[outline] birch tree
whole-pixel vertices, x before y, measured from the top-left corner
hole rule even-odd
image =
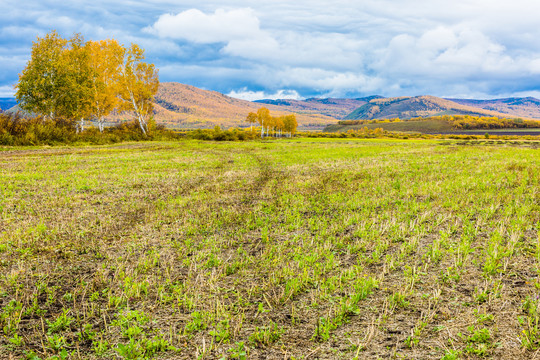
[[[270,124],[271,118],[270,112],[267,108],[263,107],[257,110],[257,120],[260,125],[261,125],[261,138],[264,137],[265,129],[265,125],[267,128],[267,135],[268,133],[268,128]]]
[[[295,114],[291,114],[283,117],[283,131],[287,132],[288,133],[288,137],[292,137],[292,136],[296,131],[298,125],[297,123],[296,116]]]
[[[257,122],[258,121],[258,117],[256,113],[252,112],[251,112],[247,115],[246,120],[246,122],[250,123],[250,131],[252,131],[253,124]]]
[[[75,34],[69,41],[69,47],[65,49],[61,58],[62,71],[66,73],[65,80],[59,87],[60,92],[58,96],[60,104],[58,114],[59,115],[69,119],[76,119],[77,123],[77,131],[84,131],[85,127],[85,120],[92,116],[92,106],[93,100],[92,83],[95,71],[90,65],[90,52],[84,41],[83,37],[79,34]]]
[[[119,94],[122,101],[121,108],[123,110],[132,111],[139,124],[142,132],[146,135],[148,131],[148,121],[153,112],[153,105],[151,100],[157,91],[159,86],[158,72],[154,65],[143,62],[144,58],[144,51],[137,44],[133,44],[124,52],[123,61],[119,70]]]
[[[16,87],[16,97],[22,109],[40,114],[52,118],[59,116],[71,120],[75,120],[77,131],[84,131],[86,120],[92,117],[97,119],[100,131],[104,130],[104,118],[115,109],[132,112],[144,134],[148,133],[148,120],[153,112],[152,99],[159,86],[158,72],[154,65],[144,62],[144,51],[133,43],[127,50],[115,40],[109,40],[85,42],[81,34],[76,34],[69,40],[61,38],[55,30],[38,39],[33,43],[31,59],[19,77],[19,81]]]
[[[284,121],[283,123],[284,116],[279,116],[274,119],[275,135],[277,137],[281,137],[282,132],[284,124]]]
[[[108,115],[120,104],[117,96],[119,87],[119,70],[123,61],[124,49],[115,39],[98,41],[89,41],[87,45],[90,56],[89,57],[90,66],[93,70],[92,87],[92,113],[98,124],[99,131],[103,133],[105,121],[104,118]]]
[[[66,78],[68,75],[63,67],[62,60],[68,41],[60,37],[56,31],[53,31],[41,38],[39,36],[32,46],[31,54],[31,58],[27,63],[25,68],[19,76],[19,81],[16,87],[16,97],[20,107],[24,110],[37,113],[52,118],[56,116],[61,105],[60,100],[62,90],[65,86]]]

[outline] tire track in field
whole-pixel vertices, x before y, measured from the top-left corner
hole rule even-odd
[[[266,158],[256,154],[251,154],[247,154],[252,157],[256,162],[258,167],[258,175],[253,182],[251,189],[252,194],[260,193],[271,179],[275,176],[275,172],[269,160]]]
[[[257,169],[249,169],[248,171],[257,172],[250,185],[246,190],[246,194],[249,198],[248,202],[253,202],[259,197],[255,194],[259,194],[273,178],[282,175],[282,172],[277,172],[267,157],[256,153],[251,149],[240,151],[242,150],[230,150],[208,149],[210,150],[200,151],[201,154],[211,154],[216,156],[221,163],[214,169],[219,171],[218,172],[217,176],[224,174],[228,170],[230,170],[235,161],[235,157],[231,154],[240,155],[245,155],[254,160]],[[188,190],[192,191],[203,186],[205,181],[195,184]]]

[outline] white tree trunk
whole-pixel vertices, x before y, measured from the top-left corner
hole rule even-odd
[[[134,110],[138,119],[140,127],[144,135],[147,135],[147,126],[146,122],[143,117],[137,105],[132,92],[130,90],[130,96]]]

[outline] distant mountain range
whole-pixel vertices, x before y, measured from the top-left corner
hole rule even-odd
[[[449,100],[432,96],[417,96],[412,97],[378,98],[370,101],[347,115],[344,119],[350,120],[367,119],[388,119],[393,118],[408,119],[418,117],[423,117],[443,115],[466,115],[483,116],[510,117],[509,113],[505,113],[498,111],[487,110],[478,106],[463,105],[454,101]],[[537,110],[540,116],[540,108]]]
[[[253,102],[233,98],[218,92],[205,90],[191,86],[172,82],[161,83],[155,99],[155,120],[172,128],[210,128],[218,125],[225,128],[249,126],[244,120],[248,113],[265,105],[273,115],[296,113],[300,128],[309,129],[322,128],[327,125],[335,124],[342,119],[371,119],[394,118],[406,119],[420,117],[462,114],[466,115],[540,119],[540,100],[533,98],[514,98],[490,100],[458,99],[446,99],[430,96],[384,98],[380,96],[346,99],[327,98],[323,99],[313,98],[302,100],[279,99],[275,100],[260,100]],[[2,98],[0,102],[0,108],[5,109],[17,104],[13,98]],[[125,115],[118,114],[108,117],[111,123],[125,119]]]
[[[292,100],[288,99],[268,100],[256,100],[255,102],[263,104],[280,106],[280,107],[285,108],[292,112],[299,113],[317,113],[329,116],[338,119],[343,118],[356,109],[374,99],[383,98],[380,96],[372,96],[368,97],[351,99],[329,98],[311,98],[304,100]]]
[[[456,103],[468,106],[481,108],[486,110],[499,112],[525,118],[529,118],[540,119],[540,100],[532,97],[527,97],[525,98],[508,98],[489,100],[458,99],[447,99]]]

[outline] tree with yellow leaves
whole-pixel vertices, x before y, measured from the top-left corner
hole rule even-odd
[[[292,137],[295,132],[296,134],[296,130],[298,125],[295,114],[291,114],[283,117],[283,131],[287,133],[289,137]]]
[[[89,54],[83,38],[80,34],[74,34],[72,38],[68,40],[62,38],[54,31],[42,38],[38,37],[37,41],[33,43],[31,59],[19,77],[19,82],[16,87],[16,97],[21,109],[41,114],[49,118],[61,117],[77,121],[77,129],[84,130],[84,121],[92,115],[91,106],[91,97],[90,88],[93,71],[89,65]]]
[[[258,109],[257,113],[250,112],[245,121],[252,123],[256,121],[261,125],[261,138],[263,138],[266,132],[266,136],[270,136],[271,132],[276,137],[282,137],[285,132],[291,138],[296,131],[298,125],[295,114],[284,115],[277,117],[271,116],[270,112],[267,108],[263,107]]]
[[[273,124],[276,138],[277,137],[281,137],[282,132],[284,125],[284,121],[283,123],[284,117],[285,116],[280,116],[278,117],[274,117],[273,122]]]
[[[132,111],[143,133],[147,135],[148,129],[148,121],[151,117],[153,113],[153,109],[152,98],[157,92],[159,85],[158,71],[153,64],[143,62],[144,58],[144,50],[135,44],[133,44],[124,52],[123,61],[120,66],[119,77],[119,94],[122,101],[120,106],[122,110]]]
[[[270,112],[266,107],[262,107],[258,109],[257,114],[257,120],[258,122],[261,126],[261,138],[264,137],[265,131],[265,126],[266,128],[266,132],[268,136],[268,131],[271,120],[271,117]]]
[[[64,50],[62,58],[63,59],[62,68],[67,74],[65,80],[60,88],[62,90],[60,98],[62,105],[59,115],[69,119],[75,119],[77,123],[77,131],[84,131],[85,127],[85,120],[92,116],[92,98],[93,94],[91,90],[92,80],[94,77],[94,69],[91,68],[89,60],[90,54],[82,36],[76,33],[68,42],[68,48]]]
[[[31,58],[27,63],[25,68],[19,76],[19,81],[16,87],[16,97],[20,107],[24,110],[41,114],[48,117],[53,118],[59,113],[62,106],[61,100],[62,92],[65,87],[66,79],[68,75],[63,65],[64,54],[67,46],[67,40],[60,37],[56,31],[53,31],[42,38],[38,37],[33,44],[31,54]]]
[[[93,70],[93,75],[91,87],[92,89],[92,113],[97,121],[100,132],[103,132],[105,123],[104,118],[119,105],[119,100],[117,96],[119,85],[119,68],[123,61],[124,49],[116,40],[112,39],[97,41],[90,41],[86,44],[90,55],[90,66]]]
[[[143,133],[148,133],[148,121],[153,112],[152,99],[159,86],[158,72],[154,65],[144,62],[144,51],[134,43],[127,49],[113,40],[85,42],[81,34],[76,34],[69,40],[61,38],[55,30],[43,37],[39,38],[33,43],[31,59],[19,77],[19,82],[16,86],[16,97],[22,109],[44,115],[53,119],[58,116],[75,121],[77,131],[84,131],[86,119],[93,118],[97,119],[100,131],[103,131],[105,117],[114,109],[133,112]]]
[[[258,121],[258,117],[256,113],[252,112],[251,112],[247,115],[246,120],[246,122],[250,123],[250,131],[252,131],[253,124],[257,122]]]

